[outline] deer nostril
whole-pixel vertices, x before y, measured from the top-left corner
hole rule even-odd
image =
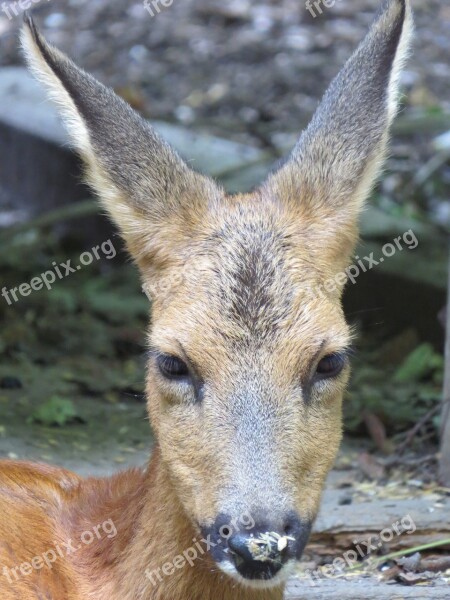
[[[279,543],[286,538],[273,532],[254,533],[250,535],[241,533],[234,535],[228,539],[229,557],[234,563],[235,567],[242,576],[248,579],[269,579],[273,578],[288,560],[287,545],[287,539],[285,544]]]
[[[302,528],[303,530],[302,524],[300,520],[297,515],[292,514],[285,520],[283,529],[285,536],[296,539],[301,536]]]
[[[232,553],[236,556],[245,561],[252,561],[253,559],[252,555],[249,549],[248,544],[249,538],[242,534],[237,534],[228,539],[228,545]]]
[[[205,535],[210,535],[215,544],[210,551],[213,558],[219,564],[223,562],[229,567],[234,567],[233,571],[239,573],[244,579],[255,580],[272,580],[284,566],[300,559],[310,533],[311,525],[308,521],[303,521],[295,511],[268,519],[262,516],[260,521],[252,520],[252,524],[247,526],[243,523],[236,522],[236,527],[229,526],[236,521],[229,515],[219,514],[211,528],[205,528]]]

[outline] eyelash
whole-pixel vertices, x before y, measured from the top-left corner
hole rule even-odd
[[[188,367],[184,361],[174,355],[166,354],[157,354],[156,363],[161,375],[170,381],[181,381],[190,379],[190,372]],[[324,356],[318,362],[314,376],[315,381],[320,381],[337,377],[342,371],[346,364],[347,353],[335,352]]]
[[[169,380],[175,381],[189,378],[189,370],[186,364],[182,360],[175,356],[167,354],[159,354],[156,359],[156,363],[161,374]]]
[[[324,356],[318,363],[316,369],[315,376],[316,380],[321,380],[328,379],[336,377],[341,373],[344,368],[346,364],[346,354],[336,352]]]

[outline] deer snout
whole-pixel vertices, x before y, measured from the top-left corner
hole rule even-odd
[[[218,519],[214,527],[210,529],[209,537],[215,541],[213,556],[226,572],[232,575],[237,574],[247,580],[254,580],[269,581],[275,577],[287,563],[298,560],[302,554],[311,530],[311,523],[302,521],[296,514],[290,513],[282,519],[264,519],[252,522],[250,526],[243,526],[234,527],[223,524],[225,520],[223,516]],[[227,521],[227,523],[240,524],[235,518]]]

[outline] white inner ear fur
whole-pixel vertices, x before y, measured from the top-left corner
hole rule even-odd
[[[48,92],[49,97],[58,107],[64,123],[74,147],[87,158],[92,151],[87,128],[73,101],[61,82],[44,58],[28,26],[24,26],[21,32],[21,42],[27,63],[33,75],[44,85]],[[65,57],[55,48],[52,47],[52,52],[59,55],[60,60],[64,61]]]
[[[386,157],[387,152],[390,128],[399,108],[400,94],[400,89],[399,85],[401,72],[408,58],[409,54],[414,26],[411,7],[410,0],[406,0],[406,10],[402,33],[393,62],[389,82],[387,93],[387,127],[379,146],[374,155],[367,165],[361,180],[352,195],[352,201],[355,206],[361,209],[381,174]],[[379,20],[374,26],[374,32],[392,27],[393,13],[396,4],[397,12],[400,12],[401,8],[398,3],[392,2],[393,8],[387,11],[384,17]]]
[[[406,0],[405,16],[401,38],[398,45],[396,54],[393,63],[388,90],[388,109],[389,124],[390,126],[397,113],[399,105],[399,82],[401,72],[409,56],[410,52],[411,42],[414,26],[410,0]]]
[[[379,147],[372,160],[368,163],[363,176],[353,195],[352,201],[361,208],[375,185],[381,173],[386,156],[390,128],[399,108],[400,92],[399,82],[401,72],[409,56],[410,46],[413,30],[413,21],[410,0],[406,0],[406,10],[401,37],[399,42],[391,71],[387,94],[387,127],[384,135]],[[381,30],[386,29],[391,26],[392,20],[391,11],[387,11],[385,18],[382,18],[375,26],[375,30]],[[401,7],[397,5],[399,11]]]
[[[21,33],[21,41],[27,63],[32,73],[46,88],[50,99],[57,105],[64,125],[68,132],[72,144],[87,164],[87,180],[93,189],[97,191],[103,204],[113,219],[120,228],[125,238],[130,238],[141,232],[141,221],[137,217],[122,194],[112,183],[106,172],[101,167],[96,157],[91,144],[88,129],[74,102],[62,83],[46,61],[37,45],[29,28],[25,26]],[[67,61],[66,57],[52,46],[51,51],[63,62]]]

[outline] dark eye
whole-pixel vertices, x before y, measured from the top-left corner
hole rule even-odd
[[[341,354],[335,353],[327,355],[320,360],[317,366],[316,374],[320,379],[335,377],[341,372],[344,367],[345,363],[345,357]]]
[[[185,378],[189,376],[189,371],[187,365],[180,359],[174,356],[166,354],[162,354],[157,357],[157,364],[160,371],[162,375],[169,379],[175,380]]]

